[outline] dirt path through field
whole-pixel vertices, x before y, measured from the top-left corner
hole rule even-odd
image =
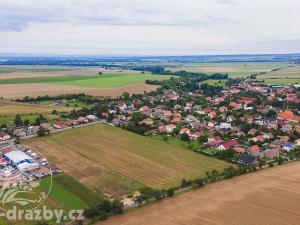
[[[155,204],[145,207],[124,215],[114,217],[104,222],[97,224],[114,225],[212,225],[289,225],[300,224],[300,162],[297,162],[288,164],[228,180],[210,185],[205,188],[182,194]]]

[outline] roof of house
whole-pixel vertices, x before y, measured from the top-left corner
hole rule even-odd
[[[295,115],[293,111],[287,110],[289,111],[285,111],[279,114],[278,117],[280,119],[284,119],[293,121],[297,121],[300,122],[300,116],[296,115]]]
[[[248,97],[244,97],[240,98],[240,101],[247,102],[253,102],[257,100],[256,98]]]
[[[250,147],[250,149],[252,152],[256,152],[260,150],[259,146],[255,145],[254,145]]]
[[[240,161],[246,164],[252,164],[255,160],[255,158],[248,156],[243,156],[239,158],[239,162]]]
[[[238,142],[235,138],[234,140],[230,140],[226,142],[225,141],[222,145],[225,147],[223,148],[229,148],[239,143]]]

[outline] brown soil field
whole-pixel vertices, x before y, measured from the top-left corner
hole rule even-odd
[[[182,178],[190,179],[202,176],[206,173],[204,172],[213,169],[222,170],[232,164],[202,155],[181,147],[171,145],[161,141],[142,136],[117,128],[108,125],[98,124],[58,133],[45,138],[37,138],[23,141],[23,142],[44,155],[53,163],[61,169],[85,184],[95,189],[105,193],[114,194],[119,191],[123,192],[124,186],[133,186],[134,182],[156,188],[166,188],[179,185]],[[125,192],[129,190],[125,187]]]
[[[300,207],[300,162],[295,162],[289,164],[234,178],[230,180],[219,182],[194,191],[188,192],[133,211],[120,216],[113,217],[104,222],[96,223],[99,225],[194,225],[291,225],[300,224],[300,215],[299,211]]]
[[[84,93],[96,96],[117,96],[121,95],[124,91],[131,93],[131,94],[144,93],[144,91],[150,91],[154,90],[159,86],[151,85],[147,85],[143,83],[113,88],[101,89],[80,87],[63,85],[53,84],[48,84],[42,83],[40,84],[37,83],[33,84],[4,84],[0,85],[0,97],[7,99],[11,99],[22,98],[26,96],[34,97],[38,96],[49,95],[54,95],[70,93]]]
[[[23,115],[36,114],[51,114],[53,110],[56,110],[60,112],[64,112],[71,111],[72,109],[72,107],[65,107],[59,106],[55,107],[47,106],[41,106],[28,104],[16,103],[9,103],[0,101],[0,116],[14,116],[17,114]]]

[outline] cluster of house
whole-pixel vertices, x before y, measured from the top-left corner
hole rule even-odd
[[[203,134],[209,137],[205,144],[206,148],[212,148],[219,151],[231,149],[243,155],[250,155],[256,157],[264,157],[273,158],[279,156],[282,152],[291,151],[300,145],[300,112],[294,108],[291,110],[272,104],[273,100],[287,106],[289,103],[300,104],[300,98],[295,87],[270,87],[254,81],[247,80],[236,86],[223,89],[220,95],[205,97],[201,91],[192,92],[184,92],[178,93],[173,90],[165,90],[163,94],[145,97],[147,101],[148,105],[143,105],[141,100],[135,99],[131,102],[121,101],[110,103],[108,113],[103,113],[103,117],[107,117],[109,113],[114,114],[114,119],[110,122],[116,126],[121,126],[131,121],[133,113],[139,112],[147,117],[138,123],[149,126],[149,134],[165,133],[169,135],[179,136],[185,134],[191,141],[199,139]],[[195,97],[201,97],[205,99],[206,104],[198,103]],[[242,95],[247,91],[251,91],[258,95],[249,96]]]
[[[47,131],[51,132],[57,130],[63,129],[71,127],[75,127],[79,125],[86,124],[98,121],[98,117],[94,115],[86,115],[88,116],[80,117],[77,119],[58,120],[53,122],[54,123],[41,123],[40,125],[24,127],[20,128],[11,128],[14,130],[3,132],[5,131],[0,132],[0,143],[3,142],[10,140],[13,137],[24,137],[28,136],[37,135],[39,129],[42,128]]]

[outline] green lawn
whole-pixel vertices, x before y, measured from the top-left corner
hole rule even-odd
[[[14,116],[0,116],[0,124],[8,124],[13,123],[13,122],[15,118]],[[35,122],[35,121],[38,116],[39,115],[21,115],[21,117],[23,121],[25,120],[29,120],[31,124],[32,123]],[[50,119],[46,117],[48,116],[43,116],[45,117],[49,120]]]
[[[70,209],[84,209],[89,207],[96,206],[102,200],[102,196],[98,193],[93,192],[88,188],[71,177],[67,175],[63,174],[59,174],[52,177],[52,184],[50,193],[50,197],[54,198],[54,199],[62,204],[65,208]],[[46,177],[41,182],[41,188],[46,191],[49,190],[51,183],[51,177]]]

